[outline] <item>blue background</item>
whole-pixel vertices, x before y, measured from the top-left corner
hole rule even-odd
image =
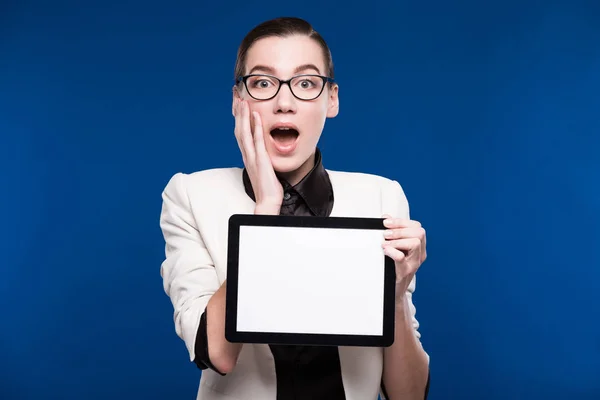
[[[2,223],[0,297],[0,399],[193,399],[200,373],[188,360],[183,343],[175,336],[171,304],[163,291],[159,271],[164,245],[158,223],[162,190],[173,173],[242,164],[233,135],[231,84],[237,46],[247,31],[260,21],[285,14],[307,18],[325,36],[333,52],[341,99],[340,115],[327,123],[321,144],[326,168],[380,174],[400,181],[410,199],[413,216],[428,229],[429,260],[423,265],[415,298],[425,347],[432,359],[431,399],[600,399],[600,259],[596,249],[600,243],[600,3],[593,1],[492,1],[371,2],[342,5],[314,0],[286,5],[274,1],[231,3],[115,1],[4,1],[0,3],[0,150]]]

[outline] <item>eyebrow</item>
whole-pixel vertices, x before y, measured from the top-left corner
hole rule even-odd
[[[255,65],[247,74],[251,74],[257,71],[258,71],[270,74],[275,75],[275,71],[274,68],[268,66],[262,65]],[[313,65],[315,64],[304,64],[299,66],[295,68],[294,73],[294,74],[305,71],[311,69],[315,71],[319,74],[321,73],[317,66]]]

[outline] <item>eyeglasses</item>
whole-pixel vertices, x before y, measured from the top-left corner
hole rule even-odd
[[[270,75],[264,75],[252,74],[237,78],[237,82],[243,82],[250,96],[257,100],[269,100],[275,97],[280,90],[282,85],[287,84],[295,97],[301,100],[313,100],[319,97],[323,91],[326,83],[334,83],[333,79],[325,76],[317,75],[307,75],[309,74],[295,76],[287,80],[282,80]]]

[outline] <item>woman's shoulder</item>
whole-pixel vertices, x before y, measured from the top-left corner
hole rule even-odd
[[[386,198],[390,198],[394,201],[400,198],[402,202],[406,202],[406,195],[403,187],[398,181],[392,178],[371,173],[327,170],[328,174],[333,185],[339,192],[348,193],[369,193]]]
[[[242,184],[242,169],[238,167],[225,167],[223,168],[214,168],[189,172],[178,172],[172,175],[168,181],[165,188],[165,192],[181,192],[200,191],[205,193],[208,191],[217,192],[225,190],[229,187],[238,187]]]
[[[241,178],[243,169],[236,167],[225,167],[221,168],[214,168],[189,172],[177,172],[171,176],[170,180],[181,180],[186,182],[184,183],[203,184],[210,184],[216,181],[235,181]]]
[[[343,196],[351,198],[358,196],[362,199],[375,202],[380,205],[383,213],[396,216],[402,216],[409,219],[409,206],[407,197],[403,188],[397,180],[384,176],[370,173],[327,170],[331,181],[335,191]]]
[[[336,181],[341,184],[362,185],[385,187],[400,185],[397,181],[389,177],[384,176],[371,173],[361,172],[340,171],[327,169],[327,172],[331,179]]]

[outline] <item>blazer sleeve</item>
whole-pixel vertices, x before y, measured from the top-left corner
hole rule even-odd
[[[204,313],[209,300],[220,286],[214,264],[205,244],[192,213],[186,185],[189,175],[178,173],[171,178],[162,193],[162,205],[160,217],[160,225],[165,242],[165,258],[161,265],[161,275],[165,292],[171,300],[174,310],[174,321],[176,333],[185,343],[191,361],[195,362],[201,369],[210,368],[214,369],[209,360],[206,336],[206,322]]]
[[[401,185],[396,180],[391,182],[382,198],[382,208],[385,214],[390,214],[392,217],[410,219],[410,209],[407,197]],[[416,308],[413,302],[413,295],[416,290],[416,273],[407,290],[407,295],[414,333],[416,338],[420,341],[421,335],[419,329],[420,325],[416,317]],[[430,371],[428,375],[424,397],[425,400],[428,398],[430,382]],[[381,387],[381,395],[382,399],[389,399],[384,385],[382,380]],[[429,359],[429,355],[426,351],[427,358]]]

